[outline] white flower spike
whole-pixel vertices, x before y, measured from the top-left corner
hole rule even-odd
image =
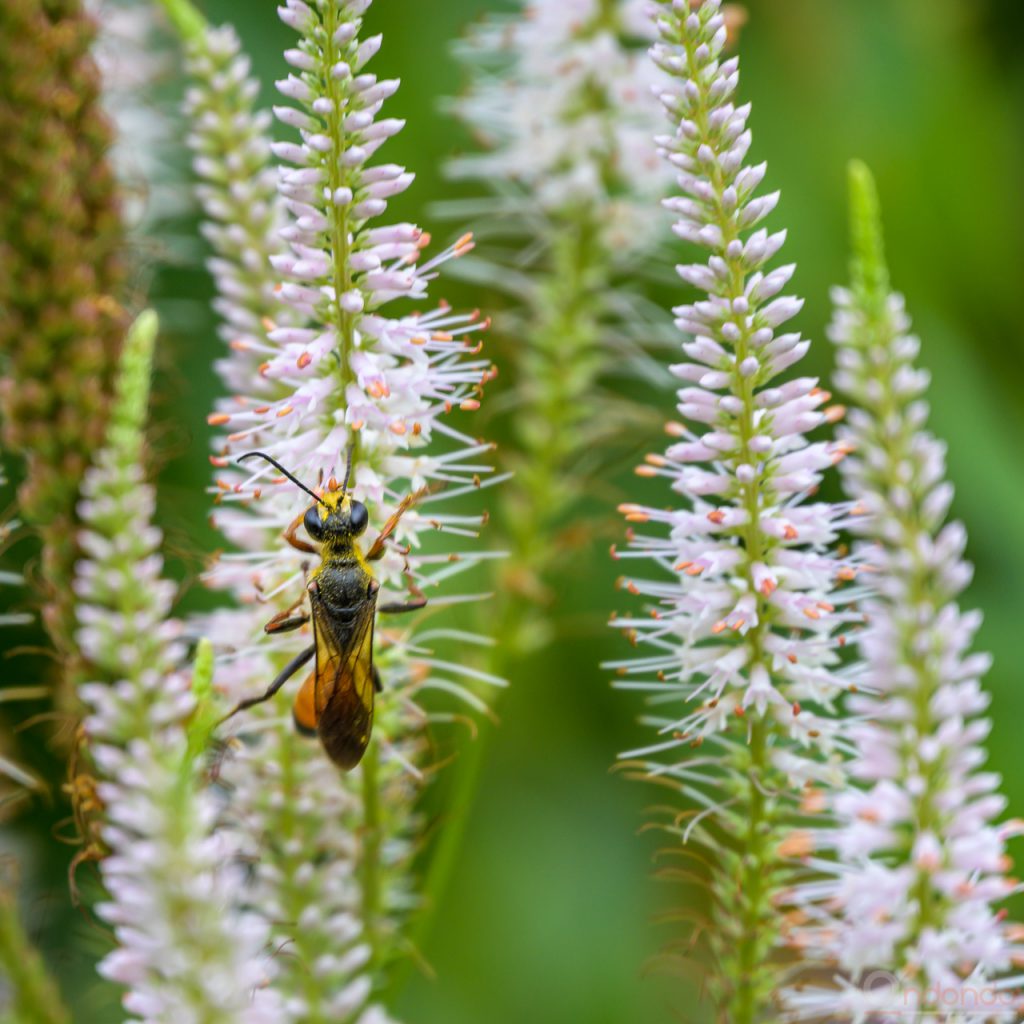
[[[479,179],[497,187],[505,204],[516,204],[509,186],[524,190],[520,211],[533,219],[538,213],[563,217],[567,209],[600,210],[602,226],[598,244],[617,252],[649,246],[660,225],[655,203],[671,181],[651,139],[659,115],[651,87],[664,77],[646,58],[640,43],[653,37],[643,0],[529,0],[515,16],[491,18],[478,27],[457,52],[474,73],[473,88],[452,106],[459,117],[471,126],[488,152],[466,156],[449,165],[454,177]]]
[[[803,357],[809,343],[783,327],[803,305],[783,292],[795,267],[769,268],[786,235],[759,226],[776,205],[778,194],[758,195],[766,167],[747,165],[749,105],[737,105],[738,59],[723,56],[729,30],[719,0],[694,3],[667,0],[651,5],[660,38],[651,53],[668,78],[659,95],[674,129],[657,143],[684,194],[664,204],[677,215],[676,235],[708,251],[707,261],[677,267],[681,279],[706,295],[674,310],[687,360],[671,368],[684,385],[678,393],[681,420],[666,427],[673,441],[664,454],[649,455],[637,474],[667,479],[684,504],[673,509],[629,502],[621,508],[631,526],[628,548],[612,555],[655,565],[656,575],[623,575],[621,586],[647,600],[646,614],[613,620],[643,653],[617,665],[621,687],[649,693],[656,741],[627,755],[641,776],[673,784],[700,812],[674,821],[668,832],[713,846],[715,999],[724,1017],[737,1024],[759,1020],[778,983],[770,952],[781,945],[781,921],[773,905],[800,845],[786,838],[799,814],[798,787],[833,770],[826,761],[836,748],[836,724],[828,714],[833,698],[851,684],[838,652],[848,626],[860,619],[855,610],[857,561],[831,551],[852,510],[813,499],[823,472],[848,452],[846,444],[809,440],[804,436],[842,415],[812,377],[777,379]],[[661,527],[657,534],[634,532],[642,523]]]
[[[960,610],[956,602],[972,576],[963,558],[966,535],[960,523],[945,523],[953,492],[945,477],[944,445],[926,430],[928,374],[913,365],[921,344],[911,333],[902,297],[890,291],[875,186],[866,167],[855,163],[851,170],[855,251],[852,288],[836,290],[831,336],[837,347],[836,384],[854,404],[842,440],[857,453],[843,465],[846,491],[866,508],[861,531],[878,590],[863,606],[869,623],[856,642],[864,658],[863,691],[848,703],[856,716],[849,733],[856,749],[849,773],[857,787],[829,793],[834,824],[814,832],[814,846],[836,858],[825,878],[797,888],[792,897],[803,923],[792,935],[809,960],[828,963],[844,977],[841,999],[834,988],[810,983],[789,992],[787,1019],[867,1020],[872,1012],[897,1017],[908,1005],[935,1024],[1020,1020],[1020,980],[1007,975],[1021,960],[1024,935],[995,907],[1018,886],[1008,875],[1005,839],[1022,831],[1021,823],[995,824],[1005,805],[998,775],[981,770],[989,724],[983,716],[990,700],[979,685],[990,658],[970,651],[981,615]]]
[[[141,314],[126,339],[107,444],[86,476],[79,511],[85,527],[80,542],[86,557],[78,564],[76,586],[80,652],[97,679],[79,687],[89,713],[84,725],[99,780],[96,792],[103,806],[102,839],[110,851],[102,863],[102,878],[110,898],[96,906],[97,914],[113,927],[118,946],[100,964],[100,973],[125,987],[124,1006],[132,1019],[150,1024],[217,1021],[226,1024],[270,1024],[281,1020],[282,1005],[266,986],[273,973],[265,921],[242,909],[245,874],[232,833],[215,828],[218,802],[213,791],[197,789],[198,753],[190,749],[186,725],[195,708],[188,672],[182,671],[181,625],[169,616],[176,586],[162,577],[161,534],[152,524],[154,493],[143,480],[141,466],[152,354],[157,327],[154,313]]]
[[[403,600],[411,586],[423,591],[432,609],[459,599],[439,592],[441,583],[485,556],[439,543],[438,534],[473,538],[486,516],[443,511],[438,502],[478,490],[491,472],[482,460],[492,447],[462,432],[455,418],[476,409],[490,369],[474,336],[488,325],[475,314],[457,314],[443,303],[424,312],[387,312],[388,305],[408,299],[422,306],[439,265],[472,249],[468,235],[428,259],[429,236],[411,223],[377,225],[390,200],[408,187],[413,177],[398,165],[372,162],[377,150],[403,123],[379,115],[399,82],[380,80],[366,69],[382,40],[360,36],[368,0],[288,1],[279,15],[300,37],[283,55],[292,70],[277,86],[289,102],[274,109],[278,119],[299,141],[267,142],[265,122],[252,106],[256,90],[233,37],[223,30],[197,41],[192,62],[197,81],[189,102],[198,114],[194,138],[221,316],[232,353],[218,366],[232,394],[209,420],[226,431],[212,460],[218,470],[216,524],[234,546],[207,575],[210,585],[230,591],[242,608],[219,612],[200,629],[220,642],[217,681],[231,701],[256,696],[311,639],[309,629],[266,637],[262,626],[278,611],[301,603],[312,557],[289,546],[281,536],[310,499],[262,460],[236,461],[252,449],[267,453],[312,489],[344,477],[347,449],[354,450],[353,492],[369,509],[371,538],[408,494],[418,495],[373,571],[382,584],[381,604]],[[375,660],[383,680],[371,745],[357,770],[344,777],[313,741],[297,735],[286,706],[275,702],[231,719],[245,741],[222,773],[234,789],[230,813],[257,865],[250,904],[272,924],[274,941],[289,946],[275,983],[286,1004],[285,1020],[383,1021],[375,996],[383,970],[397,952],[398,927],[416,901],[408,864],[419,827],[413,804],[423,778],[426,716],[414,698],[433,687],[476,701],[459,685],[472,671],[439,654],[446,630],[415,632],[398,619],[378,624]],[[281,159],[274,195],[270,153]],[[245,139],[240,163],[231,136]]]

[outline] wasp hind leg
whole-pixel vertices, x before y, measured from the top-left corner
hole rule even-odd
[[[262,695],[240,701],[233,710],[223,717],[217,725],[221,724],[240,712],[270,700],[281,688],[300,668],[311,660],[315,653],[315,645],[310,645],[291,660],[278,675]]]
[[[399,614],[418,610],[426,606],[427,600],[426,596],[421,596],[412,600],[405,602],[392,603],[380,605],[378,609],[381,614]]]
[[[287,609],[276,615],[265,624],[264,632],[268,634],[274,634],[292,631],[300,628],[308,622],[310,618],[309,612],[304,610],[298,614],[293,615],[294,608]]]

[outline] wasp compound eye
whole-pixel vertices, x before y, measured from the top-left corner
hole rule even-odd
[[[366,506],[362,503],[357,501],[353,501],[351,506],[350,517],[351,527],[353,535],[358,535],[364,532],[368,524],[368,512]]]
[[[318,507],[313,504],[306,512],[304,516],[303,523],[305,529],[308,535],[314,540],[322,540],[324,535],[324,531],[320,516]]]

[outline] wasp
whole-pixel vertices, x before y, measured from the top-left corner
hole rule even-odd
[[[332,477],[322,495],[307,487],[279,463],[263,452],[249,452],[238,459],[262,458],[315,500],[284,530],[284,541],[301,552],[320,555],[320,563],[307,580],[305,596],[295,605],[274,616],[263,628],[269,635],[299,629],[312,619],[313,643],[294,657],[261,695],[241,701],[223,720],[272,698],[289,679],[315,658],[314,667],[297,693],[293,706],[294,723],[302,734],[318,737],[331,761],[347,772],[359,763],[369,744],[373,723],[375,695],[383,686],[373,661],[375,614],[407,612],[424,607],[426,600],[410,581],[410,602],[378,605],[379,583],[369,565],[384,555],[387,541],[417,496],[409,494],[397,507],[364,555],[356,541],[367,529],[369,518],[367,507],[348,492],[353,456],[350,448],[345,478],[340,488]],[[311,541],[297,535],[301,524]],[[302,607],[308,595],[308,612]]]

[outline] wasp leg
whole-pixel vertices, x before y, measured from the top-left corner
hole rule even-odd
[[[382,692],[383,687],[379,671],[374,664],[372,667],[372,675],[375,691],[378,693]]]
[[[280,689],[299,669],[313,658],[316,649],[314,643],[294,657],[277,676],[262,695],[240,701],[232,711],[221,719],[217,724],[221,724],[240,712],[271,699]]]
[[[386,522],[365,556],[368,561],[373,561],[382,557],[386,549],[385,542],[397,527],[403,515],[425,491],[419,491],[414,494],[410,494],[403,498],[397,509]]]
[[[267,622],[264,627],[264,632],[268,634],[274,634],[296,630],[301,627],[309,621],[310,615],[308,611],[304,611],[297,615],[291,615],[292,609],[286,609]]]
[[[306,553],[314,554],[318,553],[318,548],[309,542],[302,539],[297,536],[297,530],[302,523],[305,515],[305,509],[291,523],[284,532],[283,537],[288,544],[300,551]]]
[[[391,603],[378,606],[378,612],[385,614],[399,614],[414,611],[423,608],[427,603],[427,599],[424,595],[417,598],[406,602]]]

